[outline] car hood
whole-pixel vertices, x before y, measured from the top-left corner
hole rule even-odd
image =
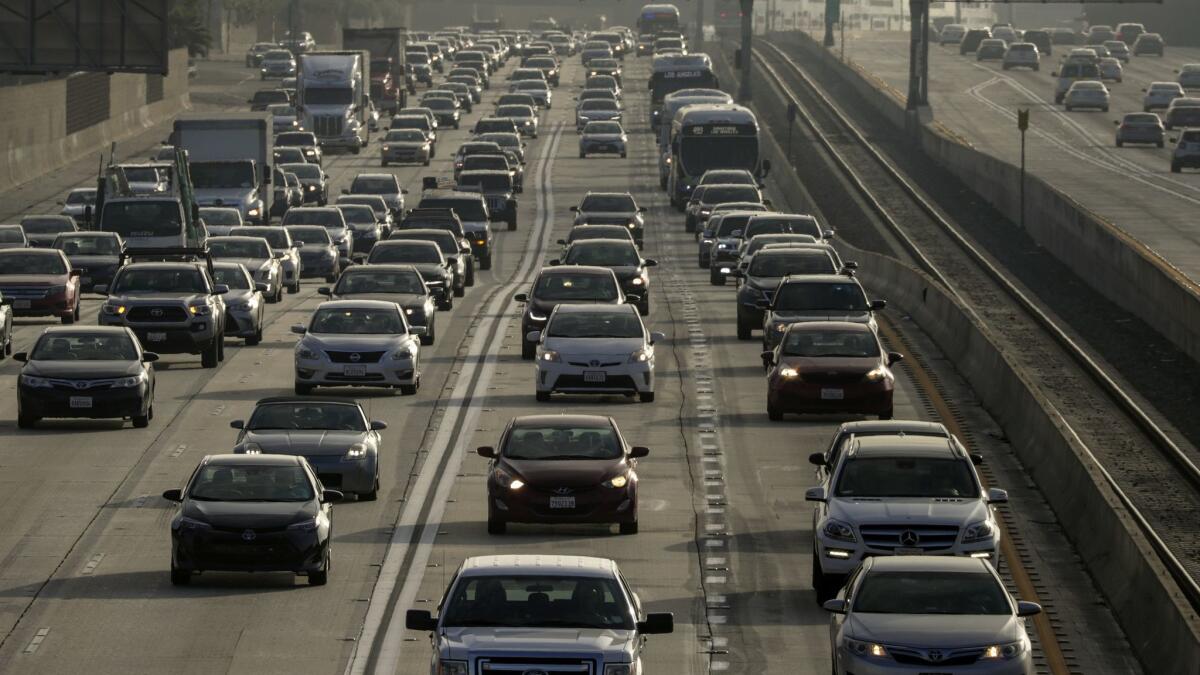
[[[262,529],[284,527],[290,524],[314,518],[318,512],[316,500],[305,502],[211,502],[188,499],[182,510],[182,515],[208,523],[214,527],[231,528]]]
[[[422,307],[428,296],[417,294],[387,293],[350,293],[348,294],[338,294],[331,296],[331,300],[378,300],[391,302],[395,302],[405,308],[409,308]]]
[[[110,295],[109,300],[118,301],[122,304],[131,305],[153,304],[160,305],[165,302],[185,304],[202,304],[207,300],[208,296],[204,294],[192,293],[139,293],[135,295]]]
[[[593,133],[585,133],[582,138],[586,141],[590,141],[613,142],[622,140],[622,136],[619,134]]]
[[[35,360],[27,363],[21,370],[22,374],[44,377],[72,379],[96,379],[136,375],[141,369],[141,365],[134,361],[53,361]]]
[[[547,337],[544,342],[545,348],[559,352],[561,356],[571,356],[573,360],[597,360],[605,363],[615,361],[625,362],[632,352],[643,348],[645,344],[643,338],[579,338]]]
[[[547,314],[551,311],[559,304],[567,303],[572,304],[618,304],[616,300],[595,300],[581,299],[559,300],[543,300],[532,298],[529,303],[530,308],[542,313]]]
[[[0,285],[9,286],[39,286],[60,285],[64,284],[67,277],[63,274],[43,275],[38,275],[0,274]]]
[[[235,303],[242,303],[249,302],[253,297],[256,292],[255,290],[245,289],[232,289],[227,293],[223,297],[227,305]]]
[[[886,522],[901,527],[906,522],[925,524],[939,524],[963,526],[989,518],[988,508],[980,498],[924,498],[918,499],[896,498],[881,499],[877,498],[854,498],[833,496],[829,500],[829,517],[852,522],[864,523],[873,522]]]
[[[846,620],[843,630],[846,635],[862,640],[880,643],[918,647],[924,646],[948,649],[983,646],[1020,640],[1024,631],[1023,621],[1011,615],[936,615],[852,613]]]
[[[772,312],[771,317],[775,321],[795,323],[814,321],[841,321],[857,323],[868,323],[871,318],[871,312],[866,311],[821,310],[780,310]]]
[[[371,335],[353,335],[313,334],[309,333],[302,341],[305,345],[314,349],[324,349],[342,351],[376,351],[394,349],[401,345],[405,336],[400,334],[394,335],[381,334]]]
[[[446,268],[436,263],[410,263],[427,283],[431,280],[444,280],[448,275]]]
[[[631,630],[586,629],[582,628],[528,628],[454,627],[444,629],[440,636],[450,651],[449,658],[466,660],[475,656],[492,655],[523,656],[533,655],[548,658],[561,658],[565,653],[572,657],[589,658],[606,663],[631,663],[637,634]]]
[[[332,244],[306,244],[300,247],[301,253],[333,253],[336,251],[336,247]]]
[[[243,264],[249,271],[254,272],[270,267],[271,259],[265,259],[231,258],[218,258],[222,262],[229,262]]]
[[[336,456],[344,455],[349,447],[354,444],[367,441],[368,432],[329,430],[260,430],[246,432],[242,439],[242,443],[254,442],[259,444],[265,453],[274,454]]]
[[[580,211],[577,216],[577,220],[587,222],[591,224],[621,224],[623,225],[632,220],[636,220],[638,214],[634,212],[618,212]]]
[[[391,147],[418,148],[424,148],[428,143],[428,141],[384,141],[383,145]]]
[[[794,367],[802,373],[810,371],[815,372],[823,371],[828,372],[837,372],[845,375],[864,374],[880,366],[880,361],[878,357],[824,357],[818,358],[784,355],[781,360],[787,365]]]
[[[755,289],[773,291],[777,289],[783,277],[747,277],[744,286]]]

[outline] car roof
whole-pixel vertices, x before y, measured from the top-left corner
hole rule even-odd
[[[788,330],[794,332],[818,332],[834,330],[869,333],[874,333],[874,331],[869,325],[855,322],[835,321],[813,321],[794,323],[788,325]]]
[[[508,170],[488,169],[473,169],[469,170],[464,170],[460,172],[460,179],[464,176],[497,176],[508,177],[511,175]],[[489,156],[502,156],[498,154],[488,155]]]
[[[848,457],[859,458],[900,457],[911,458],[915,457],[938,458],[966,458],[961,449],[948,437],[925,435],[909,435],[870,435],[856,436],[848,451]]]
[[[602,276],[612,276],[614,274],[610,268],[606,267],[583,265],[558,265],[560,266],[544,267],[540,270],[540,275],[577,274],[592,274]],[[572,242],[572,247],[576,244]],[[583,243],[582,241],[576,243]]]
[[[401,234],[417,234],[422,235],[435,234],[439,236],[456,236],[454,233],[447,230],[436,228],[401,228],[392,233],[393,236]],[[395,237],[376,244],[377,245],[398,241],[411,241],[413,238],[399,237]],[[424,242],[428,244],[433,242]]]
[[[267,397],[256,401],[255,405],[261,405],[281,403],[331,403],[352,405],[362,408],[356,399],[349,397],[323,396],[276,396],[274,397]]]
[[[981,559],[967,557],[947,556],[879,556],[870,558],[872,571],[889,572],[946,572],[969,573],[991,573],[990,569],[986,562]]]
[[[949,437],[949,432],[943,424],[937,422],[914,420],[863,420],[843,423],[839,429],[840,434],[908,434],[935,435]]]
[[[796,283],[810,283],[814,284],[829,283],[859,283],[852,277],[840,274],[805,274],[785,277],[781,284]]]
[[[218,454],[205,456],[201,461],[201,465],[214,464],[218,465],[283,466],[300,465],[302,457],[293,455],[273,454]]]
[[[54,326],[49,326],[43,329],[42,335],[65,333],[69,334],[76,333],[91,333],[128,335],[127,329],[123,326],[105,326],[95,325],[73,324],[74,325]]]
[[[76,238],[107,238],[114,239],[119,237],[119,233],[113,232],[89,231],[76,231],[74,232],[63,232],[57,233],[57,237]]]
[[[391,309],[398,310],[398,306],[395,302],[378,300],[358,299],[351,300],[331,300],[323,302],[318,305],[317,309]]]
[[[522,555],[499,555],[479,556],[468,558],[464,561],[459,576],[466,577],[500,575],[537,575],[551,573],[558,575],[615,578],[617,570],[616,563],[609,559],[585,556],[533,554]]]
[[[348,268],[341,273],[344,275],[348,274],[353,275],[375,272],[386,272],[390,273],[403,272],[407,272],[418,273],[417,268],[410,264],[396,263],[374,263],[367,265],[356,265]],[[432,246],[437,246],[432,242],[420,242]]]
[[[120,268],[123,270],[134,268],[141,269],[163,269],[167,270],[176,269],[199,269],[203,264],[195,262],[153,262],[147,261],[145,262],[135,262]],[[57,252],[57,248],[52,250]]]
[[[266,242],[265,238],[257,236],[241,235],[218,235],[209,237],[210,240],[231,241],[261,241]]]
[[[437,189],[426,191],[422,199],[428,198],[435,199],[455,199],[475,201],[483,200],[484,198],[479,192],[470,192],[451,189]]]

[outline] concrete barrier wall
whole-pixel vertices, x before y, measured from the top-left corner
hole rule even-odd
[[[108,114],[106,120],[68,135],[66,120],[67,78],[0,89],[0,149],[3,159],[0,163],[0,191],[8,190],[85,156],[106,148],[112,141],[118,141],[169,119],[190,105],[188,83],[186,50],[180,49],[170,53],[169,75],[163,78],[163,99],[146,105],[147,75],[115,74],[109,76]]]
[[[1145,245],[1041,179],[1029,174],[1026,179],[1026,227],[1031,237],[1097,291],[1154,328],[1191,357],[1200,361],[1200,287]],[[1020,168],[978,150],[936,122],[918,125],[919,142],[927,155],[957,175],[968,186],[1013,222],[1020,222]],[[853,63],[846,63],[805,34],[799,37],[810,63],[817,63],[852,88],[874,109],[899,128],[908,127],[902,94]]]
[[[862,280],[877,297],[883,297],[910,315],[973,385],[984,407],[1004,429],[1018,457],[1038,485],[1121,624],[1148,673],[1190,675],[1200,672],[1200,621],[1106,481],[1093,457],[1019,364],[968,308],[964,307],[927,276],[891,258],[844,245],[843,257],[859,260]]]

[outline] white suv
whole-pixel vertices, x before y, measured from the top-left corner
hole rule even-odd
[[[1004,55],[1002,65],[1003,70],[1007,70],[1019,67],[1028,67],[1035,71],[1040,70],[1040,57],[1038,48],[1033,43],[1017,42],[1009,45]]]
[[[845,577],[867,557],[911,554],[965,556],[996,562],[1000,543],[1000,531],[991,505],[1007,502],[1007,492],[997,489],[984,490],[973,465],[979,458],[971,457],[955,438],[901,433],[894,435],[854,436],[842,449],[822,485],[808,489],[805,499],[816,503],[813,516],[814,550],[812,580],[819,604],[835,596]],[[825,463],[824,453],[809,457],[813,463]]]
[[[596,675],[628,675],[645,672],[641,661],[646,635],[674,632],[672,613],[643,614],[642,604],[612,560],[595,557],[540,555],[501,555],[467,558],[457,572],[439,606],[440,616],[435,619],[428,610],[407,610],[406,628],[431,633],[433,652],[431,674],[466,675],[470,673],[592,673]]]

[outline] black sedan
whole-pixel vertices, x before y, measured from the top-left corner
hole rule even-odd
[[[650,283],[649,268],[658,265],[655,260],[642,258],[635,244],[628,241],[605,239],[587,239],[577,241],[568,246],[562,259],[561,264],[607,267],[613,271],[626,296],[637,298],[636,305],[642,317],[648,315],[650,310],[649,289]],[[559,265],[560,261],[556,259],[550,261],[551,266]]]
[[[155,381],[153,362],[158,360],[158,354],[143,351],[136,337],[128,327],[119,326],[72,327],[48,327],[38,339],[30,353],[18,352],[13,358],[24,363],[18,379],[18,428],[31,428],[42,418],[115,418],[130,419],[135,427],[146,428],[152,418]]]
[[[325,585],[330,565],[331,503],[342,499],[342,492],[323,489],[304,457],[262,454],[238,455],[209,455],[202,460],[184,489],[165,490],[163,499],[182,504],[171,523],[171,583],[186,586],[194,574],[209,571],[290,572],[307,577],[310,585]]]

